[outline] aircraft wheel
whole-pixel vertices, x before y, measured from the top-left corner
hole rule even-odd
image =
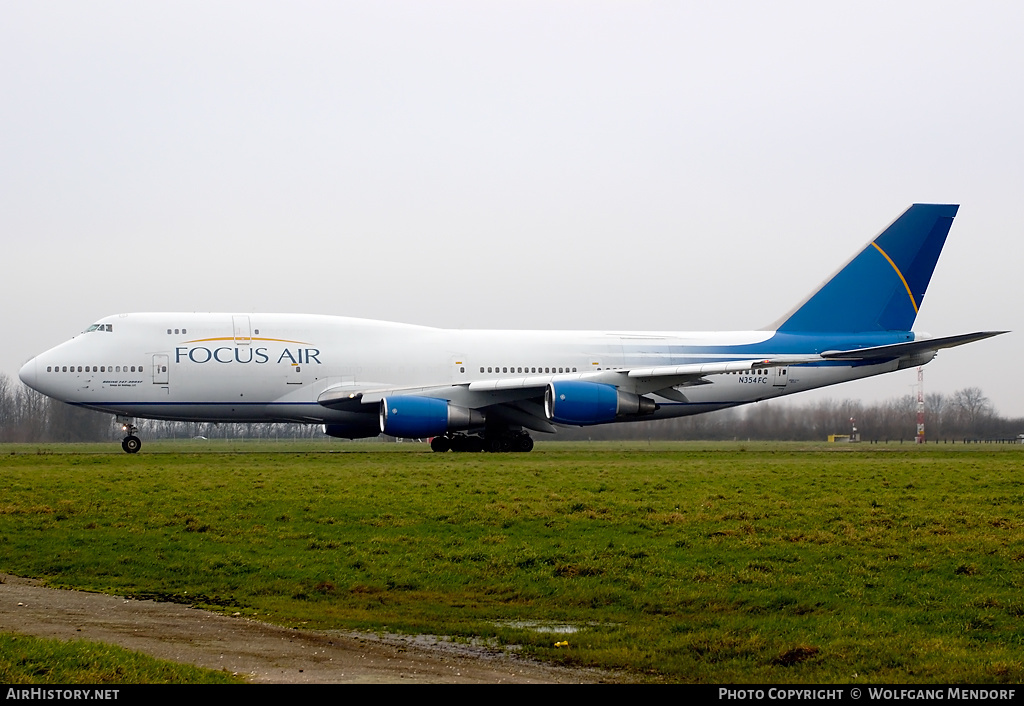
[[[524,433],[517,438],[515,444],[515,451],[520,452],[531,452],[534,446],[534,441],[529,435]]]
[[[433,452],[443,453],[449,451],[452,447],[451,440],[444,436],[438,436],[431,439],[430,445]]]
[[[137,453],[141,447],[141,441],[138,437],[131,435],[124,438],[122,442],[122,447],[125,452],[131,454]]]
[[[479,452],[482,448],[480,438],[476,436],[469,436],[462,434],[456,434],[450,438],[451,450],[458,453],[469,452]]]
[[[508,438],[504,436],[497,436],[486,439],[486,450],[491,453],[502,453],[510,451],[510,444]]]

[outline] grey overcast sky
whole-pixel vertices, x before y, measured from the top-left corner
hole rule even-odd
[[[543,2],[27,2],[0,0],[0,230],[3,257],[1,370],[13,376],[24,361],[109,314],[127,311],[295,311],[377,318],[446,327],[702,330],[758,328],[774,321],[914,201],[962,204],[915,327],[936,336],[991,329],[1020,329],[1024,250],[1024,3],[1016,2]],[[1016,371],[1020,332],[941,353],[926,369],[926,392],[980,386],[1003,415],[1024,416],[1024,377]],[[872,400],[910,393],[917,375],[911,370],[812,394]]]

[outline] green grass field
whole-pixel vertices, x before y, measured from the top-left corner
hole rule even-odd
[[[217,684],[244,683],[241,679],[225,673],[156,659],[114,646],[88,641],[64,641],[17,635],[0,634],[0,684],[87,684],[94,685],[133,684]]]
[[[1,447],[0,465],[0,570],[68,587],[184,602],[284,625],[488,637],[552,662],[603,667],[659,682],[1022,682],[1024,676],[1024,446],[819,445],[758,443],[540,444],[532,454],[431,454],[424,445],[287,442],[151,442],[139,456],[123,455],[117,445]]]

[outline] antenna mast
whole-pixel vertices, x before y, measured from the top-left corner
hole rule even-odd
[[[923,388],[923,366],[918,366],[917,416],[917,428],[916,443],[921,444],[925,443],[925,408]]]

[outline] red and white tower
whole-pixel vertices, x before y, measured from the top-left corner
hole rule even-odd
[[[919,366],[918,370],[917,413],[917,428],[916,443],[923,444],[925,441],[925,409],[923,387],[923,367]]]

